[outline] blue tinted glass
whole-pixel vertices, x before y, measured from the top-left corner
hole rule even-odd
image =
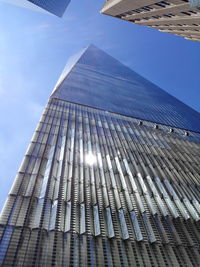
[[[192,7],[196,7],[200,8],[200,0],[189,0],[189,2],[191,6]]]
[[[1,265],[3,261],[7,251],[8,247],[10,243],[11,236],[13,231],[13,227],[11,226],[7,226],[4,232],[3,237],[0,243],[0,265]]]
[[[54,97],[81,104],[125,115],[164,124],[199,132],[200,130],[200,114],[194,110],[149,81],[142,77],[107,54],[94,46],[90,46],[83,54],[51,97]]]
[[[27,1],[31,2],[36,5],[56,15],[61,17],[65,11],[70,1],[70,0],[38,0],[29,0]]]

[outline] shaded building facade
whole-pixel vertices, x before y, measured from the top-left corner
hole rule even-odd
[[[197,121],[199,114],[163,91],[94,46],[84,50],[67,65],[50,98],[28,148],[0,217],[0,265],[6,266],[196,266],[200,264],[199,244],[200,196],[199,175],[200,141],[199,126]],[[179,116],[167,114],[166,109],[170,103]],[[158,96],[162,105],[156,109]],[[143,108],[139,104],[144,95]],[[130,97],[134,102],[126,105]],[[154,117],[148,117],[150,112],[154,113]],[[189,113],[186,118],[184,112]]]
[[[138,0],[121,0],[117,1],[113,0],[107,0],[101,11],[101,13],[122,19],[140,25],[144,25],[160,30],[158,31],[174,34],[185,38],[191,40],[196,41],[200,41],[200,9],[199,11],[200,3],[198,0],[170,0],[166,1],[146,0],[136,1]]]

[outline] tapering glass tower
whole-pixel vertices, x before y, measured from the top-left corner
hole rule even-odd
[[[96,47],[90,46],[78,55],[67,65],[50,98],[32,139],[0,217],[0,266],[152,266],[200,266],[199,246],[200,194],[200,134],[199,113],[182,103]]]

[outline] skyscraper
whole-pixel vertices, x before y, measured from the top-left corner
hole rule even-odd
[[[195,41],[200,41],[200,9],[199,11],[200,4],[200,0],[170,0],[166,1],[146,0],[142,1],[132,0],[107,0],[101,11],[101,13],[105,14],[125,20],[137,24],[141,25],[145,25],[159,30],[159,31],[173,34],[184,37],[184,38]]]
[[[38,0],[27,0],[30,2],[46,10],[51,13],[60,17],[63,15],[70,1],[70,0]]]
[[[62,17],[66,9],[70,2],[70,0],[0,0],[1,1],[12,4],[20,6],[31,9],[38,10],[44,10],[43,12],[47,11],[57,16]]]
[[[199,114],[96,47],[91,46],[74,57],[67,66],[53,91],[32,139],[0,217],[0,265],[6,266],[198,266],[200,262],[199,246],[200,238],[199,230],[200,210],[199,160],[200,156],[200,135]]]

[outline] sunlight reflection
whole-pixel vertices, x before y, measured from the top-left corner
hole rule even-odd
[[[85,160],[86,164],[88,164],[92,166],[96,161],[96,157],[90,152],[87,154],[86,153]]]

